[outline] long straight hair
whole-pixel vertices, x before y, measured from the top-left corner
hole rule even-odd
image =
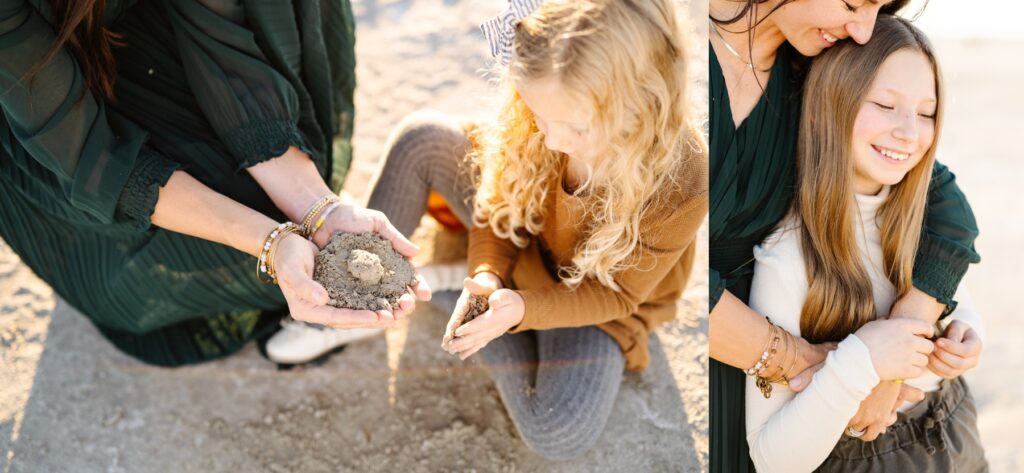
[[[94,94],[113,100],[113,90],[116,77],[116,66],[113,54],[113,48],[119,45],[120,36],[107,29],[104,22],[106,0],[50,0],[53,13],[53,23],[56,29],[56,39],[49,49],[40,60],[36,62],[26,75],[29,85],[42,69],[48,64],[66,47],[74,57],[85,79],[87,88]]]
[[[792,211],[800,223],[801,241],[809,289],[801,314],[801,335],[813,342],[839,340],[876,317],[871,279],[863,264],[857,242],[857,207],[853,187],[854,165],[851,138],[855,120],[865,96],[884,61],[894,53],[903,50],[917,51],[927,58],[934,74],[937,105],[934,120],[934,141],[919,163],[910,170],[902,181],[892,186],[890,194],[879,210],[876,221],[880,228],[885,276],[896,288],[899,295],[907,294],[911,287],[914,261],[922,228],[927,192],[943,117],[943,87],[939,68],[932,47],[926,37],[907,20],[883,14],[878,20],[872,38],[865,46],[848,41],[838,44],[815,59],[806,80],[797,154],[798,170],[798,188]]]

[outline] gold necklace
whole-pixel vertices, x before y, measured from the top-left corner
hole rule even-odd
[[[753,64],[742,57],[731,45],[724,37],[713,20],[709,19],[709,28],[713,31],[723,44],[728,51],[751,70],[764,73],[771,71],[771,67],[764,69],[756,69]]]

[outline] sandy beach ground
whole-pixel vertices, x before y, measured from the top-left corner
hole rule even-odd
[[[107,472],[232,471],[261,472],[378,471],[424,472],[445,471],[699,471],[707,464],[706,357],[707,273],[699,268],[679,305],[678,320],[656,330],[652,364],[643,374],[628,373],[605,432],[593,450],[574,462],[548,462],[531,453],[518,439],[487,373],[475,363],[458,361],[438,348],[447,316],[427,304],[381,337],[353,345],[316,367],[279,371],[251,345],[229,359],[181,369],[164,369],[143,365],[115,351],[80,314],[31,273],[6,245],[0,244],[0,460],[4,472]],[[488,117],[488,85],[479,72],[489,54],[476,25],[504,7],[499,0],[355,0],[358,45],[356,159],[345,188],[357,197],[363,196],[387,134],[402,116],[419,108],[432,108],[467,117]],[[440,258],[450,240],[435,239],[430,220],[415,236],[424,247],[423,259]],[[698,97],[706,104],[706,49],[693,49]],[[703,36],[706,5],[683,8]],[[706,267],[706,245],[701,245],[698,268]]]
[[[1024,267],[1024,202],[1020,192],[1024,169],[1019,142],[1024,98],[1018,86],[1024,82],[1024,62],[1018,60],[1024,52],[1024,40],[984,40],[938,38],[933,39],[944,71],[948,95],[945,124],[937,157],[957,175],[957,181],[973,207],[980,232],[976,247],[983,260],[969,269],[966,280],[987,332],[980,364],[966,376],[977,403],[982,440],[994,473],[1024,472],[1024,453],[1021,449],[1020,427],[1024,422],[1024,327],[1024,319],[1019,301],[1021,272]]]

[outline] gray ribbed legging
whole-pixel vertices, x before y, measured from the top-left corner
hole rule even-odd
[[[625,360],[616,342],[597,327],[586,327],[524,332],[504,335],[490,342],[480,353],[494,380],[504,403],[522,439],[532,450],[549,459],[567,459],[581,455],[594,445],[604,428],[622,380]],[[451,118],[437,112],[420,111],[406,117],[391,135],[385,153],[385,160],[367,206],[385,213],[398,230],[407,235],[413,232],[425,211],[429,192],[434,189],[443,196],[457,216],[465,223],[470,221],[473,189],[467,168],[461,164],[470,146],[460,124]],[[456,294],[436,294],[434,303],[449,313],[453,310]]]

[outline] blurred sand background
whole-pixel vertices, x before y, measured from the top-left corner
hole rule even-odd
[[[966,280],[985,325],[987,333],[980,364],[966,376],[977,404],[979,429],[993,473],[1024,472],[1024,459],[1020,430],[1024,420],[1024,325],[1019,302],[1021,271],[1024,267],[1024,204],[1020,191],[1024,175],[1024,164],[1019,143],[1024,96],[1019,90],[1024,78],[1024,33],[1019,27],[1019,14],[1024,13],[1024,5],[1014,1],[986,0],[971,8],[957,2],[932,1],[916,22],[933,40],[946,81],[948,99],[943,132],[937,155],[957,176],[957,181],[973,208],[981,234],[975,245],[983,260],[969,269]]]
[[[172,370],[145,366],[114,350],[86,319],[28,270],[11,250],[0,242],[0,461],[2,472],[146,472],[187,471],[302,472],[327,471],[496,471],[699,471],[707,464],[706,345],[707,271],[698,269],[680,306],[677,320],[656,330],[652,364],[643,374],[628,373],[605,432],[593,450],[574,462],[548,462],[530,452],[519,440],[486,371],[473,362],[461,362],[438,349],[447,316],[427,304],[381,337],[352,345],[319,366],[282,371],[259,355],[254,344],[226,360]],[[489,55],[477,25],[505,7],[502,0],[354,0],[357,22],[357,104],[354,167],[345,188],[356,197],[364,196],[387,134],[403,115],[420,108],[432,108],[467,117],[489,117],[488,86],[480,71]],[[427,218],[415,238],[424,248],[423,260],[450,258],[460,239],[435,235],[433,222]],[[697,103],[706,103],[706,42],[698,39],[693,50]],[[706,2],[697,2],[680,10],[694,19],[695,38],[705,38]],[[702,245],[697,268],[706,268],[706,245]]]

